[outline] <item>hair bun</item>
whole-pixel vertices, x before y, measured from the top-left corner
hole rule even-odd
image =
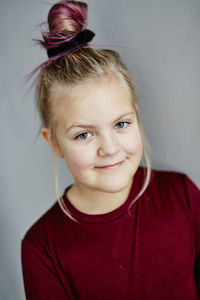
[[[49,32],[43,32],[43,41],[39,41],[45,49],[48,49],[55,46],[59,44],[59,42],[67,41],[71,39],[86,28],[87,22],[88,5],[84,2],[74,1],[69,1],[61,1],[52,6],[49,12],[48,17]]]

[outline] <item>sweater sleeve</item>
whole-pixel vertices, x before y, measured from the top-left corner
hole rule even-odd
[[[25,240],[23,240],[21,246],[21,250],[22,268],[26,298],[28,300],[64,300],[71,299],[66,295],[66,291],[60,282],[52,263],[49,257],[43,253],[42,253],[28,242]]]
[[[196,248],[195,270],[195,277],[196,279],[199,296],[200,296],[200,191],[196,185],[191,181],[189,177],[185,175],[185,181],[187,192],[187,198],[188,198],[194,224],[195,234],[195,239],[196,245],[195,250]]]

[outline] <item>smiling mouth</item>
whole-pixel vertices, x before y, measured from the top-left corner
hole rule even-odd
[[[95,168],[100,169],[113,169],[118,167],[123,164],[124,161],[120,161],[120,162],[110,165],[103,166],[99,167],[95,167]]]

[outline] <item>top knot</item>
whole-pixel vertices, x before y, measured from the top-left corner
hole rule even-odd
[[[73,33],[73,34],[77,34],[81,31],[85,29],[87,21],[87,8],[88,10],[87,4],[82,2],[68,1],[60,1],[60,2],[54,5],[50,10],[48,16],[49,29],[51,33],[56,35],[58,34],[67,35]]]
[[[40,44],[47,50],[53,47],[57,46],[65,41],[69,41],[86,28],[87,22],[87,18],[88,8],[87,4],[83,2],[73,1],[60,1],[51,7],[50,12],[49,10],[48,18],[49,32],[43,32],[43,41],[40,41]]]

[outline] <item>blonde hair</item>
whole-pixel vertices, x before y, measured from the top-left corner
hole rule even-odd
[[[116,76],[128,86],[132,100],[133,107],[135,111],[141,135],[143,146],[143,152],[146,163],[146,173],[145,180],[141,189],[137,196],[132,202],[130,206],[143,194],[149,183],[151,172],[151,163],[149,149],[142,126],[136,99],[133,81],[127,68],[122,61],[119,54],[113,50],[92,48],[87,45],[67,55],[63,55],[42,65],[38,79],[37,90],[37,107],[42,122],[42,126],[49,129],[53,143],[58,146],[55,131],[57,118],[54,116],[53,99],[50,100],[50,95],[51,87],[56,83],[73,87],[91,80],[97,80],[109,75]],[[49,32],[43,32],[43,40],[39,43],[46,49],[52,47],[52,40],[57,44],[60,43],[59,38],[68,40],[86,28],[87,18],[87,4],[83,2],[73,1],[60,1],[51,8],[48,15]],[[57,165],[54,158],[54,169],[56,189],[56,193],[60,207],[68,217],[74,220],[70,213],[67,209],[63,200],[59,193],[58,174]]]
[[[151,163],[148,143],[143,130],[139,114],[139,112],[136,100],[134,85],[129,72],[121,60],[119,54],[112,50],[108,50],[89,48],[84,48],[79,51],[74,53],[69,57],[65,56],[60,58],[48,66],[43,67],[40,72],[38,85],[37,88],[37,107],[39,112],[43,127],[49,128],[51,133],[53,143],[57,145],[55,130],[56,126],[56,119],[54,115],[52,98],[50,102],[50,90],[53,84],[57,83],[73,86],[83,83],[89,80],[99,79],[105,76],[112,75],[116,75],[127,84],[129,90],[132,98],[134,110],[135,110],[143,145],[143,151],[146,164],[146,174],[144,183],[140,191],[136,197],[132,202],[130,206],[141,196],[149,184],[151,171]],[[56,188],[56,195],[61,209],[70,217],[72,217],[67,209],[63,200],[59,195],[58,172],[55,162],[55,157],[54,160],[54,169]]]

